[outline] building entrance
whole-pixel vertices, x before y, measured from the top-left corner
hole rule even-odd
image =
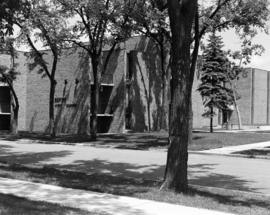
[[[10,91],[9,87],[5,86],[0,86],[0,130],[2,131],[6,130],[10,130],[11,110],[11,100]]]

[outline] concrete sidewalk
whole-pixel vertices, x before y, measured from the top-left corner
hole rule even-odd
[[[200,151],[200,153],[216,154],[225,155],[226,155],[242,151],[246,150],[257,149],[262,149],[266,147],[270,147],[270,141],[265,141],[267,142],[261,142],[257,143],[249,144],[234,146],[225,147],[214,149]]]
[[[150,151],[128,150],[88,147],[88,146],[48,144],[44,144],[8,141],[0,141],[0,161],[4,161],[10,163],[18,163],[24,165],[36,165],[40,166],[49,165],[59,169],[67,169],[73,171],[78,171],[88,173],[106,173],[111,175],[132,177],[133,178],[142,178],[154,180],[158,180],[163,178],[164,168],[166,161],[166,152],[162,151]],[[215,187],[242,191],[253,192],[270,195],[270,173],[269,168],[270,164],[270,160],[262,159],[249,159],[241,157],[232,157],[216,155],[200,154],[189,153],[189,182],[195,185]]]
[[[73,189],[65,188],[57,186],[34,183],[18,180],[8,179],[0,177],[0,193],[13,195],[30,199],[36,201],[42,201],[59,204],[65,206],[83,209],[92,212],[100,212],[101,214],[112,215],[166,215],[164,214],[173,215],[178,215],[182,214],[191,215],[231,215],[226,213],[203,209],[189,207],[153,201],[113,195]]]

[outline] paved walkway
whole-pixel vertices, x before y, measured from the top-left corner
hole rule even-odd
[[[57,168],[62,168],[89,173],[97,172],[100,173],[108,173],[112,175],[127,176],[136,178],[159,179],[163,178],[164,166],[166,162],[166,152],[162,151],[150,151],[128,150],[89,147],[85,146],[77,146],[49,144],[30,144],[24,141],[14,142],[0,141],[0,161],[5,161],[13,163],[43,165],[51,165]],[[223,188],[261,193],[266,195],[270,195],[270,173],[269,169],[270,165],[270,160],[262,159],[251,159],[239,157],[232,157],[216,155],[196,154],[191,153],[189,156],[189,177],[190,183],[197,185]]]
[[[203,209],[189,207],[147,200],[143,200],[129,197],[118,196],[109,194],[104,194],[88,191],[65,188],[57,186],[41,184],[3,178],[0,178],[0,193],[9,194],[27,198],[36,201],[43,201],[60,204],[65,206],[79,208],[92,212],[99,212],[108,215],[166,215],[164,214],[175,215],[185,214],[192,215],[231,215],[226,213]]]
[[[200,151],[200,153],[221,154],[225,155],[246,150],[255,149],[262,149],[266,147],[270,147],[270,141],[265,141],[267,142],[262,142],[250,144],[248,144],[236,146],[225,147],[214,149]]]
[[[256,126],[258,127],[251,126],[253,127],[247,126],[242,126],[242,128],[243,129],[239,130],[237,125],[234,125],[233,129],[226,129],[219,127],[221,126],[215,127],[214,126],[215,133],[221,132],[224,133],[242,133],[251,132],[255,132],[270,131],[270,126]],[[199,129],[193,129],[196,131],[205,132],[205,130]]]

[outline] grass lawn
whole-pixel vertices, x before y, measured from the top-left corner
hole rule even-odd
[[[189,147],[190,150],[204,150],[218,148],[228,146],[233,146],[247,144],[255,143],[259,142],[270,141],[270,131],[268,132],[261,133],[257,132],[253,132],[231,133],[210,133],[194,132],[193,135],[193,141],[191,145]]]
[[[90,190],[98,192],[102,192],[153,200],[178,204],[195,207],[204,208],[246,215],[269,215],[270,207],[270,197],[268,197],[256,194],[215,188],[191,187],[189,193],[185,195],[166,191],[159,191],[160,182],[114,176],[107,174],[98,174],[86,175],[82,173],[77,173],[65,171],[61,171],[49,168],[29,168],[18,165],[11,165],[1,163],[0,166],[0,177],[12,178],[37,182],[51,184],[79,189]]]
[[[89,213],[89,212],[77,209],[65,207],[60,206],[56,204],[47,203],[43,202],[31,201],[24,198],[17,197],[10,195],[0,194],[0,214],[3,215],[101,215],[103,214],[93,213]]]
[[[70,144],[83,143],[94,146],[99,147],[111,147],[125,149],[146,150],[155,148],[156,149],[166,149],[168,141],[167,142],[168,133],[163,131],[161,132],[139,133],[118,134],[106,135],[99,135],[97,141],[92,141],[89,136],[67,135],[59,136],[55,138],[51,138],[43,134],[27,133],[21,133],[17,136],[12,136],[8,134],[0,136],[0,139],[7,140],[17,140],[25,138],[30,139],[34,142],[41,143],[61,143]],[[252,132],[230,133],[223,133],[193,132],[193,141],[189,146],[189,150],[196,151],[218,148],[226,146],[232,146],[253,143],[266,141],[270,141],[270,131],[268,132]]]

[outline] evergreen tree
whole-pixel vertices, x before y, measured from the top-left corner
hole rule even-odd
[[[210,118],[210,132],[213,132],[213,118],[215,114],[215,109],[226,110],[228,105],[232,104],[232,90],[226,86],[227,74],[228,70],[230,66],[230,63],[225,53],[222,49],[224,45],[220,36],[217,36],[215,32],[211,32],[213,33],[209,36],[208,43],[203,52],[203,64],[200,73],[201,84],[199,85],[198,90],[202,97],[203,103],[207,110],[202,115]]]

